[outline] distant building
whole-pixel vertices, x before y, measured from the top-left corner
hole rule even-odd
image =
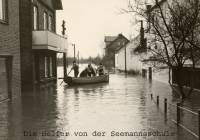
[[[56,34],[56,10],[62,10],[62,4],[61,0],[0,0],[0,100],[13,97],[20,96],[22,90],[26,88],[28,85],[32,85],[36,83],[55,81],[57,76],[56,67],[56,55],[58,52],[65,53],[67,46],[67,40],[66,38]]]
[[[120,34],[117,36],[105,36],[105,37],[104,41],[106,46],[105,45],[105,50],[104,65],[108,66],[109,67],[113,67],[114,69],[115,65],[115,52],[120,48],[121,48],[126,45],[129,41],[124,35]]]
[[[120,71],[136,73],[141,73],[142,71],[142,69],[146,68],[145,63],[144,65],[143,61],[147,56],[147,52],[146,39],[144,36],[144,32],[143,23],[141,20],[141,25],[140,34],[134,38],[130,40],[130,42],[126,44],[126,45],[118,49],[115,54],[116,62],[116,69]]]

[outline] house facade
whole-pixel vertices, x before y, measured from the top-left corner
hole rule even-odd
[[[20,96],[22,91],[28,87],[37,84],[44,83],[57,80],[56,79],[57,74],[56,69],[56,53],[67,53],[67,38],[56,34],[56,10],[62,10],[62,4],[61,0],[13,0],[15,1],[7,0],[0,0],[0,100]]]
[[[124,47],[129,41],[124,35],[120,34],[117,36],[105,36],[105,40],[104,38],[105,44],[105,49],[104,64],[105,66],[114,68],[116,67],[115,63],[116,65],[116,57],[115,55],[117,50],[120,48]]]
[[[116,69],[120,71],[131,73],[142,73],[142,69],[147,69],[147,67],[143,61],[145,58],[146,60],[147,54],[146,39],[144,35],[143,21],[141,21],[141,26],[139,36],[138,34],[135,38],[131,39],[129,43],[128,43],[124,46],[118,49],[115,54],[116,60]]]
[[[121,48],[118,51],[117,50],[115,55],[116,59],[116,69],[122,72],[134,73],[138,73],[138,74],[142,72],[142,68],[143,70],[145,67],[145,66],[142,61],[142,60],[146,53],[141,53],[135,52],[136,48],[139,46],[140,42],[140,37],[138,34],[138,36],[130,40],[130,41],[126,46]]]

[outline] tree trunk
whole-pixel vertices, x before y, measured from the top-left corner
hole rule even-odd
[[[184,85],[182,83],[182,66],[177,66],[176,77],[177,83],[179,90],[182,100],[184,100],[186,98],[184,90],[184,86],[183,88]]]

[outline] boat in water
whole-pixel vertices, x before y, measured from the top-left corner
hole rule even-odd
[[[79,77],[77,78],[73,77],[69,77],[68,75],[68,77],[64,79],[64,82],[68,84],[69,85],[76,85],[91,84],[100,83],[109,82],[109,74],[106,74],[101,76],[87,77]]]

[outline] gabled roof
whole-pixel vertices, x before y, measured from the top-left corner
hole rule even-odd
[[[110,42],[114,41],[117,37],[118,36],[105,36],[104,41],[106,42]]]
[[[128,43],[130,42],[124,35],[120,34],[110,43],[110,44],[105,47],[107,47],[111,48],[115,50],[118,50],[123,47]],[[119,40],[121,39],[124,39],[125,40],[124,44],[116,45],[115,45],[118,41]]]

